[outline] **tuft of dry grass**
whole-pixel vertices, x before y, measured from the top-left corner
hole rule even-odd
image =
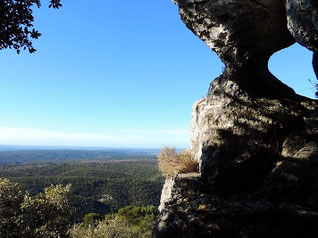
[[[184,150],[179,153],[177,153],[175,148],[173,147],[164,147],[158,156],[158,166],[163,175],[166,176],[176,175],[182,173],[187,173],[194,172],[198,171],[198,162],[195,160],[193,155],[190,150]]]

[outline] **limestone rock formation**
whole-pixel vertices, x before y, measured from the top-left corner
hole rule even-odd
[[[310,50],[314,52],[313,57],[313,68],[318,80],[318,0],[285,0],[287,19],[288,25],[287,25],[290,32],[297,41],[299,43]],[[318,90],[316,94],[318,97]]]
[[[286,27],[286,18],[284,13],[285,9],[283,0],[247,0],[243,1],[231,0],[173,0],[179,7],[179,12],[183,21],[190,30],[208,45],[208,47],[216,52],[226,66],[239,67],[243,65],[254,63],[253,61],[267,61],[272,54],[277,51],[294,43],[294,39],[290,35]]]
[[[208,96],[196,102],[193,109],[191,145],[201,163],[200,175],[180,175],[176,177],[167,178],[163,195],[161,201],[161,214],[153,237],[264,237],[316,237],[318,233],[318,151],[318,102],[293,94],[288,97],[279,98],[249,97],[246,91],[241,91],[236,83],[221,76],[213,82]]]
[[[315,0],[285,0],[286,4],[286,8],[288,25],[288,29],[295,39],[302,45],[313,51],[318,52],[318,2]]]
[[[269,72],[267,65],[269,57],[275,52],[292,44],[296,39],[313,51],[315,49],[306,41],[301,42],[293,33],[294,39],[289,32],[292,28],[303,35],[310,35],[306,27],[301,30],[289,27],[291,19],[296,19],[294,14],[287,16],[297,0],[286,0],[285,5],[283,0],[173,0],[178,5],[181,17],[188,27],[213,50],[215,50],[226,66],[224,73],[212,82],[206,97],[197,101],[193,106],[191,126],[191,148],[200,165],[199,174],[180,175],[167,178],[162,194],[159,219],[153,234],[155,238],[184,237],[238,237],[242,238],[281,237],[318,237],[318,102],[295,94],[293,90],[282,83]],[[313,13],[318,8],[312,8]]]

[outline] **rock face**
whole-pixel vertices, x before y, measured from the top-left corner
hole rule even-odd
[[[241,67],[246,64],[257,63],[267,61],[272,54],[277,51],[294,43],[294,39],[290,35],[286,27],[286,18],[284,13],[285,9],[283,0],[246,0],[242,1],[232,0],[173,0],[179,7],[179,11],[182,19],[188,28],[208,45],[208,47],[216,52],[226,66],[237,67]]]
[[[313,51],[318,52],[318,2],[315,0],[285,0],[286,4],[286,8],[288,25],[288,29],[295,39],[302,45]]]
[[[317,24],[313,18],[310,29],[301,22],[309,17],[302,12],[298,12],[300,8],[306,6],[314,17],[317,10],[315,1],[279,0],[173,0],[178,4],[181,17],[188,27],[213,50],[215,50],[226,66],[224,73],[212,82],[206,97],[197,101],[193,106],[191,128],[191,148],[200,165],[199,173],[167,178],[162,195],[158,222],[154,230],[153,237],[159,238],[180,237],[287,237],[318,237],[318,102],[295,94],[293,90],[282,83],[268,71],[267,64],[269,57],[275,52],[294,43],[294,38],[309,49],[314,50],[316,31]],[[300,23],[302,28],[296,27]]]
[[[295,39],[302,45],[314,52],[313,57],[313,68],[318,80],[318,4],[317,0],[285,0],[287,19],[288,25],[288,29]],[[318,96],[318,90],[315,95]]]

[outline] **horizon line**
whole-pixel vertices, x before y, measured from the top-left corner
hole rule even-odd
[[[53,150],[70,150],[74,149],[89,150],[130,150],[128,149],[135,150],[160,150],[165,146],[161,147],[146,147],[139,146],[141,147],[135,146],[136,147],[130,146],[132,147],[126,146],[128,147],[114,146],[86,146],[77,146],[57,145],[37,145],[17,144],[0,144],[0,150],[5,148],[6,147],[10,147],[7,149],[18,149],[20,150],[30,148],[28,149],[38,150],[42,148],[45,148]],[[177,150],[182,149],[187,149],[189,148],[181,147],[175,147]]]

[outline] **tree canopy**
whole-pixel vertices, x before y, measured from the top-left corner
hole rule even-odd
[[[57,237],[64,238],[69,237],[67,233],[69,226],[69,218],[73,210],[69,202],[70,193],[71,186],[52,185],[44,189],[44,193],[39,193],[35,196],[31,196],[28,192],[21,190],[19,184],[10,182],[8,179],[0,179],[0,238],[16,238],[20,237],[29,238],[50,238]]]
[[[36,50],[32,44],[32,40],[38,38],[41,34],[35,29],[33,25],[34,20],[32,8],[34,6],[41,8],[41,0],[2,0],[0,3],[0,50],[8,48],[16,50],[19,55],[21,49],[26,50],[27,48],[30,53],[34,53]],[[62,6],[59,0],[50,0],[48,7],[57,9]]]

